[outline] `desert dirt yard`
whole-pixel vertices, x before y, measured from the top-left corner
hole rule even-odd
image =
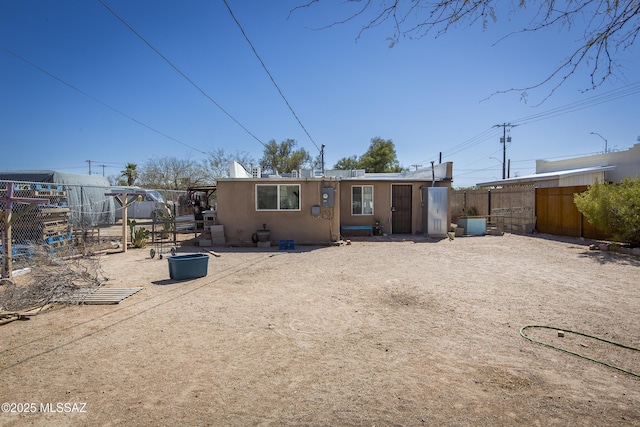
[[[169,280],[167,259],[150,258],[148,248],[100,257],[108,287],[141,287],[145,289],[115,305],[76,305],[56,307],[24,321],[16,321],[0,326],[0,426],[132,425],[416,426],[495,426],[640,425],[640,377],[527,340],[519,334],[524,325],[545,325],[552,329],[528,328],[523,332],[531,337],[640,374],[640,352],[568,332],[575,331],[640,348],[640,258],[589,249],[586,241],[509,234],[435,241],[422,237],[354,239],[351,245],[324,247],[297,246],[293,252],[252,248],[212,248],[222,256],[209,258],[207,277],[178,282]],[[198,247],[182,247],[180,253],[198,252]]]

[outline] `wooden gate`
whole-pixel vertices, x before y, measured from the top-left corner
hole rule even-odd
[[[581,237],[592,239],[602,239],[606,238],[603,232],[596,228],[588,222],[578,210],[573,201],[574,194],[583,192],[587,190],[588,186],[573,186],[569,187],[536,188],[536,204],[537,230],[542,233],[564,236]]]
[[[410,234],[412,231],[412,185],[394,185],[392,187],[392,234]]]

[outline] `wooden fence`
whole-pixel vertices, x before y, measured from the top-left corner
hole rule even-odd
[[[452,222],[457,223],[458,218],[471,208],[475,208],[477,215],[487,216],[490,222],[501,227],[504,231],[514,233],[530,233],[536,230],[542,233],[565,236],[578,237],[593,239],[602,239],[606,238],[603,232],[591,225],[577,209],[573,201],[574,194],[583,192],[587,190],[588,186],[580,186],[545,188],[536,188],[532,186],[523,186],[494,189],[460,190],[453,190],[451,198]]]
[[[578,237],[582,237],[592,239],[605,239],[607,236],[601,231],[590,224],[578,210],[574,203],[574,194],[581,193],[587,190],[588,186],[572,186],[568,187],[540,188],[536,189],[536,204],[537,230],[542,233],[565,236]]]

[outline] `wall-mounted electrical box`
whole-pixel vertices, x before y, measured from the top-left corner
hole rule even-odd
[[[315,205],[311,207],[311,215],[315,217],[316,217],[320,216],[321,212],[321,209],[319,205]]]
[[[333,207],[334,205],[334,189],[331,187],[323,187],[322,190],[322,206],[325,207]]]

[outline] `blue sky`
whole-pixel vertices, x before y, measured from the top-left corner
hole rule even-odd
[[[0,90],[0,170],[47,169],[88,174],[88,159],[95,174],[117,175],[127,163],[144,164],[147,159],[170,156],[198,160],[207,152],[220,147],[227,152],[246,151],[257,160],[262,156],[264,142],[292,138],[315,156],[323,143],[327,169],[342,157],[364,154],[374,136],[393,140],[401,165],[427,165],[443,151],[443,161],[454,161],[454,186],[465,186],[501,178],[502,130],[492,126],[503,123],[521,123],[510,131],[512,142],[506,146],[513,176],[534,173],[536,159],[555,159],[604,151],[604,141],[595,132],[607,139],[609,148],[625,149],[633,145],[640,134],[638,115],[640,58],[638,45],[619,54],[616,76],[596,90],[582,93],[589,85],[587,69],[582,69],[539,107],[553,86],[528,91],[528,102],[523,102],[519,91],[489,96],[502,90],[535,84],[552,72],[581,38],[580,28],[512,35],[496,44],[504,36],[527,22],[525,16],[503,13],[484,31],[480,25],[462,26],[440,37],[428,36],[419,40],[404,39],[389,49],[392,27],[384,24],[357,37],[362,21],[317,30],[348,15],[348,4],[333,0],[288,13],[306,0],[228,0],[231,9],[310,136],[311,140],[283,101],[221,0],[174,2],[152,0],[104,0],[122,18],[248,131],[251,135],[207,98],[97,1],[1,1],[0,8]],[[556,109],[584,102],[585,108],[563,114],[553,113]],[[550,111],[540,120],[526,119]]]

